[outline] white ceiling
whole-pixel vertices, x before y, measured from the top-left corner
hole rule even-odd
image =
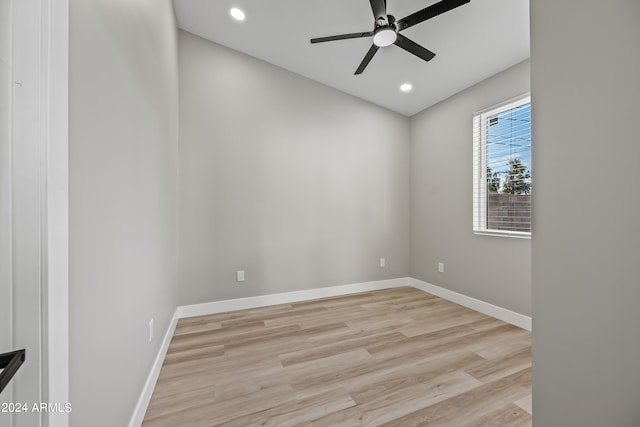
[[[356,32],[372,31],[373,16],[369,0],[174,0],[179,27],[209,40],[255,57],[402,114],[410,116],[476,83],[529,57],[529,0],[476,0],[405,30],[402,34],[436,53],[436,57],[427,63],[394,45],[380,49],[362,75],[353,75],[372,42],[371,38],[343,40],[310,45],[309,38]],[[387,12],[399,19],[437,2],[437,0],[387,0]],[[229,14],[230,7],[239,7],[247,14],[244,22],[234,21]],[[408,81],[414,86],[410,93],[400,92],[399,85]]]

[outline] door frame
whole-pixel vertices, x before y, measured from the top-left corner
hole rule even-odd
[[[41,27],[42,64],[41,68],[43,95],[41,101],[43,113],[43,136],[42,147],[47,159],[43,164],[44,190],[43,237],[42,241],[43,271],[42,315],[43,323],[43,397],[49,402],[70,403],[69,386],[69,209],[69,136],[68,132],[69,52],[69,0],[39,0],[43,19],[38,23]],[[64,412],[50,414],[43,427],[69,427],[69,414]]]
[[[65,0],[11,0],[12,45],[16,39],[20,47],[12,50],[12,86],[15,91],[25,78],[25,84],[36,85],[39,90],[29,90],[27,96],[21,95],[19,108],[25,108],[12,116],[12,128],[37,127],[30,135],[38,135],[33,155],[40,159],[40,168],[29,173],[28,179],[39,182],[39,206],[29,206],[30,212],[39,217],[39,260],[13,265],[13,274],[20,274],[20,269],[40,272],[40,355],[27,355],[27,359],[40,357],[41,363],[41,400],[47,403],[70,403],[69,388],[69,278],[68,274],[69,252],[68,120],[69,1]],[[69,427],[69,414],[65,412],[42,413],[42,427]],[[20,170],[21,165],[19,160],[12,165],[13,170]],[[34,124],[33,117],[26,117],[25,110],[39,118]],[[14,306],[14,319],[21,308]],[[13,194],[13,199],[19,201],[20,194]]]
[[[0,336],[7,335],[0,338],[0,352],[7,352],[13,350],[13,313],[12,309],[13,291],[11,276],[11,159],[10,137],[11,133],[11,103],[10,99],[11,87],[11,71],[10,67],[11,45],[11,3],[7,0],[0,0],[0,40],[2,53],[0,57],[3,62],[0,74],[1,81],[0,98],[0,233],[0,330]],[[11,383],[0,397],[0,402],[13,402]],[[8,420],[8,425],[12,425],[12,414],[0,414]],[[3,421],[0,417],[0,426]]]

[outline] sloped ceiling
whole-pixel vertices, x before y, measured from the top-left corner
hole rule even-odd
[[[174,0],[179,27],[194,34],[286,69],[407,116],[411,116],[448,97],[529,57],[529,0],[476,0],[403,31],[403,35],[436,53],[436,57],[428,63],[395,46],[381,48],[362,75],[355,76],[354,72],[372,43],[370,38],[344,40],[315,44],[309,42],[309,38],[372,30],[374,20],[368,0]],[[387,12],[399,19],[437,2],[430,0],[387,0]],[[231,6],[240,8],[247,14],[244,22],[232,20],[229,13]],[[401,92],[399,86],[406,82],[413,84],[413,90],[407,93]]]

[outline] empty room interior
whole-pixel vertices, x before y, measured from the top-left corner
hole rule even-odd
[[[20,367],[0,361],[0,427],[313,426],[447,426],[636,427],[640,425],[640,309],[640,231],[637,175],[640,144],[635,123],[640,112],[640,3],[634,0],[532,0],[368,0],[309,2],[286,0],[5,0],[2,6],[1,204],[0,353],[24,349]]]

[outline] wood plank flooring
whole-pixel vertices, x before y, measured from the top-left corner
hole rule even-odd
[[[303,302],[182,319],[178,324],[143,423],[143,427],[216,426],[454,426],[531,426],[531,338],[529,332],[410,287],[404,287]]]

